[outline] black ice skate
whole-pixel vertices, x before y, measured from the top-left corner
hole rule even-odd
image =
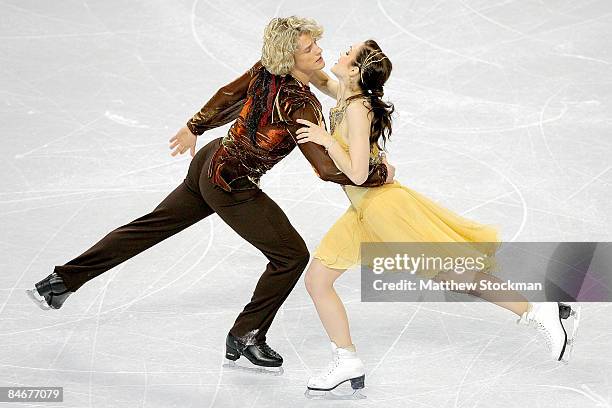
[[[226,354],[225,356],[227,360],[224,367],[264,374],[280,375],[284,372],[281,366],[284,359],[265,342],[257,343],[255,339],[256,330],[255,330],[242,337],[237,337],[228,332],[226,340]],[[239,365],[235,362],[243,355],[253,365]]]
[[[55,309],[59,309],[70,294],[75,293],[67,289],[61,276],[54,272],[42,280],[35,284],[35,289],[26,290],[26,292],[31,299],[43,310]]]

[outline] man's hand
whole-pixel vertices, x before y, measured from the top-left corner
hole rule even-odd
[[[312,142],[323,146],[327,148],[333,142],[333,137],[321,126],[304,119],[297,119],[296,122],[306,126],[299,128],[296,132],[297,136],[297,143],[301,143]]]
[[[192,157],[195,155],[195,150],[197,137],[193,134],[191,132],[187,126],[184,126],[178,131],[176,135],[172,137],[169,141],[171,143],[169,147],[171,149],[176,149],[171,153],[172,157],[179,153],[183,154],[189,149]]]
[[[383,157],[382,162],[386,165],[388,172],[387,178],[385,182],[385,184],[390,184],[394,182],[395,172],[395,166],[392,165],[388,163],[386,157]]]

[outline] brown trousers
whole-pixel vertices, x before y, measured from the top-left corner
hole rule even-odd
[[[220,142],[218,137],[199,150],[192,160],[185,180],[173,191],[151,212],[131,222],[112,231],[85,252],[64,265],[55,267],[55,272],[61,276],[69,290],[75,291],[88,281],[208,216],[215,213],[242,237],[262,252],[269,261],[255,288],[252,298],[239,315],[230,331],[234,336],[244,336],[253,330],[259,329],[254,339],[265,342],[265,336],[278,310],[299,279],[309,260],[309,253],[303,239],[293,227],[280,207],[260,189],[245,190],[229,193],[210,182],[207,172],[210,161]]]

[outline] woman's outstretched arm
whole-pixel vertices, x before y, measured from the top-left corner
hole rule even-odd
[[[311,79],[311,82],[318,90],[335,99],[337,99],[338,81],[334,80],[321,70],[320,70],[315,73]]]

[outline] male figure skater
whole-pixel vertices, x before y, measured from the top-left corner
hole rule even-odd
[[[261,251],[269,261],[255,288],[252,298],[237,318],[226,339],[226,358],[236,361],[242,354],[255,365],[280,368],[284,359],[266,343],[266,334],[278,310],[295,285],[309,260],[309,253],[303,240],[278,205],[259,188],[260,177],[293,150],[296,144],[297,119],[306,119],[314,123],[323,123],[321,105],[308,86],[311,77],[324,66],[321,49],[316,42],[322,35],[322,29],[314,20],[294,17],[274,18],[265,29],[262,58],[244,74],[219,90],[170,141],[173,156],[190,150],[193,157],[185,180],[151,212],[111,232],[85,252],[63,266],[55,266],[54,272],[36,284],[27,294],[44,309],[59,309],[67,297],[88,281],[208,216],[215,213],[242,237]],[[312,143],[298,144],[300,149],[321,179],[340,184],[355,184],[336,167],[323,146]],[[371,163],[368,180],[362,186],[377,186],[393,180],[393,167],[380,163]],[[234,121],[226,136],[212,140],[195,154],[196,135]],[[287,177],[287,183],[294,183],[293,178]]]

